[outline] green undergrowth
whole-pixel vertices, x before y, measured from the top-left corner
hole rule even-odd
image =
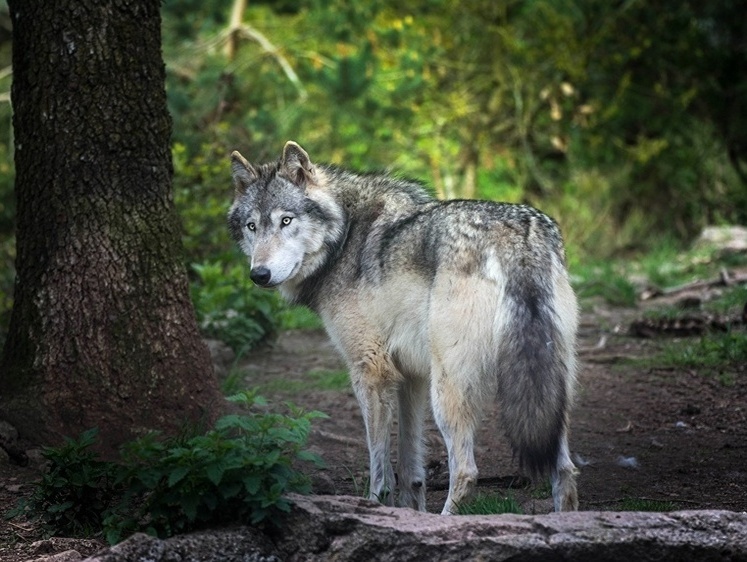
[[[230,266],[225,266],[217,262],[207,262],[200,264],[193,264],[192,269],[197,278],[191,285],[192,298],[201,331],[207,337],[221,340],[240,355],[275,333],[278,327],[276,318],[283,305],[277,292],[259,289],[249,279],[247,267],[242,263]]]
[[[637,303],[639,295],[643,290],[665,289],[679,286],[699,280],[714,279],[725,269],[747,266],[747,254],[722,254],[710,247],[701,247],[685,251],[672,242],[665,241],[649,253],[626,259],[589,260],[575,259],[570,268],[573,285],[581,300],[597,297],[614,306],[634,307]]]
[[[296,329],[322,329],[322,322],[318,316],[306,307],[290,305],[284,301],[277,291],[257,288],[249,278],[249,267],[239,259],[229,265],[218,262],[207,262],[192,265],[193,279],[191,286],[191,294],[201,331],[207,337],[221,340],[240,355],[249,351],[262,341],[275,335],[279,330]]]
[[[655,512],[669,512],[677,510],[677,506],[674,502],[642,498],[634,498],[625,498],[621,501],[617,511]]]
[[[572,270],[572,281],[578,296],[582,300],[596,297],[601,298],[609,304],[615,306],[630,307],[635,306],[637,299],[637,290],[630,280],[624,264],[611,262],[595,264],[579,265]]]
[[[654,355],[633,360],[639,366],[656,369],[691,369],[708,376],[715,376],[720,383],[726,386],[734,384],[738,377],[745,376],[745,367],[747,363],[747,331],[741,320],[742,311],[747,301],[747,285],[724,288],[717,297],[702,304],[701,309],[695,311],[674,306],[661,307],[647,311],[644,315],[649,320],[675,321],[686,320],[686,316],[695,316],[707,318],[709,314],[716,315],[725,329],[707,329],[702,335],[667,339],[659,342],[659,351]]]
[[[281,309],[278,315],[277,320],[281,328],[286,330],[295,329],[319,329],[323,328],[323,324],[319,316],[309,309],[303,306],[295,306],[287,305]]]
[[[290,509],[288,492],[309,493],[309,479],[292,464],[298,460],[322,465],[321,459],[304,448],[313,420],[324,415],[318,412],[303,412],[289,404],[289,415],[268,413],[264,408],[266,402],[254,392],[245,391],[228,399],[244,408],[242,413],[223,416],[208,433],[187,437],[169,438],[153,433],[122,446],[119,460],[115,462],[101,460],[95,450],[97,431],[92,429],[58,447],[44,449],[44,456],[50,465],[28,499],[21,501],[6,517],[23,517],[39,521],[50,536],[104,536],[111,544],[138,530],[162,537],[205,527],[232,523],[277,524],[282,514]]]
[[[518,514],[522,514],[523,512],[514,497],[509,495],[477,493],[471,500],[457,506],[458,515],[478,515],[501,514],[511,513]]]
[[[277,379],[258,386],[259,391],[268,394],[278,392],[283,392],[289,394],[297,394],[316,390],[321,391],[345,391],[350,389],[350,380],[347,370],[334,370],[318,369],[309,371],[302,380]]]
[[[715,376],[720,383],[725,386],[732,386],[740,376],[745,376],[745,365],[747,365],[747,332],[734,330],[725,333],[719,332],[709,333],[697,338],[683,338],[666,344],[660,354],[651,359],[651,363],[660,368],[683,368],[694,369],[706,375]]]

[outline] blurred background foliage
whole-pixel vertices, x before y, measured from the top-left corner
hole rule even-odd
[[[558,219],[567,239],[571,262],[634,255],[665,245],[685,245],[707,224],[747,224],[747,23],[741,3],[728,0],[664,2],[659,0],[369,0],[361,2],[342,0],[164,0],[162,10],[168,98],[174,125],[175,200],[183,221],[187,264],[191,268],[197,312],[208,333],[220,326],[252,332],[252,342],[271,330],[282,305],[276,297],[250,289],[243,260],[229,240],[223,219],[232,195],[227,156],[236,147],[253,162],[275,159],[288,138],[301,142],[313,159],[365,170],[388,169],[425,180],[439,197],[477,197],[533,204]],[[0,9],[0,325],[4,328],[12,301],[14,213],[11,112],[9,101],[11,25],[4,1]],[[247,329],[237,318],[233,307],[254,312]]]

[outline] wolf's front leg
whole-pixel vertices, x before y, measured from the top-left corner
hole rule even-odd
[[[365,424],[370,458],[370,481],[369,498],[386,505],[394,505],[395,477],[390,458],[390,434],[396,400],[396,392],[398,384],[398,375],[385,369],[376,361],[372,364],[370,359],[362,361],[351,370],[351,378],[356,395],[360,405]]]

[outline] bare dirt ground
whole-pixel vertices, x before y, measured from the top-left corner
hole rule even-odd
[[[670,502],[672,509],[708,509],[747,511],[747,366],[738,366],[726,385],[716,373],[642,366],[630,360],[654,356],[662,343],[659,339],[641,339],[626,335],[630,321],[642,315],[640,310],[618,309],[586,302],[580,334],[580,370],[578,396],[572,419],[571,451],[580,469],[578,484],[581,510],[620,510],[632,500]],[[314,371],[338,371],[345,368],[322,330],[283,332],[276,342],[255,351],[240,365],[246,386],[269,385],[280,390],[262,393],[275,405],[287,400],[305,409],[325,412],[329,417],[315,422],[309,446],[326,460],[327,467],[314,473],[314,488],[317,493],[365,495],[368,461],[362,417],[351,389],[318,390],[307,373]],[[480,492],[512,496],[527,514],[551,511],[548,486],[532,486],[520,475],[499,425],[496,409],[485,413],[476,451]],[[73,548],[84,555],[95,550],[101,545],[91,541],[37,543],[40,532],[31,525],[0,520],[0,561],[17,562]],[[427,430],[428,458],[428,511],[441,512],[448,480],[445,449],[436,426],[430,421]],[[29,489],[29,484],[38,474],[8,464],[0,469],[0,511],[10,507]]]
[[[708,509],[747,510],[747,375],[744,365],[729,385],[724,385],[716,374],[636,366],[628,360],[653,355],[662,342],[626,336],[629,321],[641,315],[639,311],[592,307],[584,314],[580,334],[580,370],[577,402],[573,413],[570,448],[580,470],[579,483],[580,510],[616,510],[643,500],[671,503],[674,509]],[[368,461],[362,417],[352,391],[306,391],[278,392],[272,399],[286,399],[300,406],[325,412],[330,418],[317,421],[309,443],[325,459],[327,467],[316,481],[320,493],[365,495]],[[541,513],[553,510],[547,485],[532,486],[521,476],[499,425],[497,407],[485,413],[475,454],[480,474],[478,492],[511,496],[520,504],[524,513]],[[305,374],[316,369],[344,369],[323,332],[284,332],[273,347],[261,350],[243,365],[249,385],[260,385],[279,378],[302,383]],[[430,419],[426,432],[428,448],[428,511],[440,512],[445,499],[448,480],[445,448],[435,424]],[[396,425],[392,437],[396,444]]]

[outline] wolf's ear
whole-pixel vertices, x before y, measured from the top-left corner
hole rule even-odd
[[[231,164],[233,181],[237,193],[244,193],[251,183],[258,179],[259,175],[255,168],[237,151],[233,151],[231,155]]]
[[[293,141],[288,141],[285,146],[283,152],[280,169],[283,174],[294,183],[304,189],[308,183],[314,179],[314,167],[310,161],[309,156],[303,148]]]

